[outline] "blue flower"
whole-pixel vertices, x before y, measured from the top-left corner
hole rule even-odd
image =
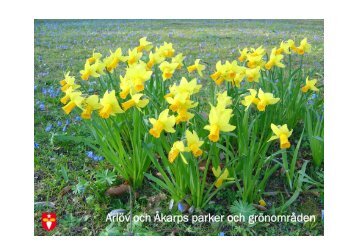
[[[180,201],[178,204],[178,209],[180,212],[184,212],[185,210],[185,208],[184,203],[183,205]]]
[[[39,108],[42,112],[43,111],[45,110],[45,106],[42,102],[39,106]]]
[[[88,151],[86,152],[87,156],[88,157],[92,159],[93,159],[94,155],[93,151]]]
[[[34,143],[34,147],[35,149],[39,148],[39,144],[35,142]]]
[[[49,124],[45,129],[46,132],[49,132],[52,128],[52,124]]]
[[[62,126],[62,122],[60,121],[58,121],[57,124],[58,126]]]
[[[225,233],[223,232],[221,232],[217,235],[220,236],[225,236]]]

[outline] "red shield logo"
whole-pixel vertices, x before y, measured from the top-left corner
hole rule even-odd
[[[42,213],[42,226],[46,231],[50,231],[54,229],[56,226],[57,222],[56,213],[44,212],[46,213]]]

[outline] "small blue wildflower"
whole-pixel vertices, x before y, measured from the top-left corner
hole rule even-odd
[[[86,152],[87,156],[88,157],[92,159],[93,159],[94,155],[93,151],[88,151]]]
[[[42,112],[43,111],[45,110],[45,106],[42,102],[39,106],[39,108]]]
[[[74,119],[76,120],[74,121],[81,121],[81,117],[77,115]]]
[[[39,148],[39,144],[35,142],[34,143],[34,148],[37,149]]]
[[[62,122],[60,121],[58,121],[57,124],[58,126],[62,126]]]
[[[185,207],[180,201],[178,204],[178,209],[180,212],[184,212],[185,208]]]
[[[47,127],[45,129],[46,132],[49,132],[52,128],[52,124],[51,124],[47,125]]]
[[[223,232],[221,232],[217,235],[220,236],[225,236],[225,233]]]

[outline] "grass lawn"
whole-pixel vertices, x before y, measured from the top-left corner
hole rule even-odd
[[[312,52],[306,58],[304,67],[317,69],[323,83],[324,65],[324,25],[322,20],[64,20],[35,20],[34,55],[35,70],[34,75],[34,104],[35,116],[34,148],[35,160],[34,167],[35,235],[122,235],[126,233],[126,224],[106,222],[107,213],[115,209],[128,210],[128,195],[118,198],[112,198],[105,195],[105,190],[95,190],[91,185],[99,171],[112,168],[109,164],[85,145],[59,140],[58,135],[88,135],[81,118],[73,115],[67,116],[63,113],[59,99],[62,95],[60,89],[59,81],[63,78],[63,72],[70,71],[79,78],[79,72],[83,67],[85,60],[92,55],[93,48],[105,55],[120,46],[125,54],[128,48],[136,47],[140,37],[145,37],[156,45],[161,44],[165,41],[173,43],[176,50],[188,56],[185,61],[191,64],[197,57],[208,66],[205,73],[213,73],[217,60],[235,60],[239,54],[238,50],[247,47],[257,47],[261,45],[269,49],[280,44],[281,40],[293,39],[297,41],[307,37],[312,45]],[[324,231],[320,213],[323,208],[323,190],[312,193],[303,193],[285,212],[292,212],[318,215],[318,222],[310,224],[271,223],[241,224],[219,223],[213,224],[135,223],[136,235],[217,235],[223,232],[227,235],[323,235]],[[139,193],[135,207],[135,214],[144,213],[154,213],[158,210],[168,214],[169,197],[146,183]],[[220,191],[215,201],[210,202],[207,211],[217,214],[229,214],[229,206],[237,199],[233,190]],[[41,224],[41,213],[46,210],[55,211],[58,217],[58,226],[51,232],[43,231]],[[266,199],[268,206],[281,199],[278,194]],[[213,85],[207,74],[200,81],[202,85]],[[268,188],[274,188],[275,178],[270,181]],[[120,184],[121,180],[115,177],[114,184]],[[52,206],[47,206],[42,202],[52,202]]]

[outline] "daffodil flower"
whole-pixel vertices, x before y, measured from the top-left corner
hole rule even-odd
[[[110,56],[109,56],[103,60],[105,67],[108,72],[111,72],[118,66],[119,62],[124,62],[126,61],[126,57],[123,56],[121,48],[117,48],[115,52],[114,53],[110,51]]]
[[[186,122],[193,118],[194,116],[194,114],[190,113],[186,108],[182,108],[177,110],[178,115],[175,117],[175,121],[177,125],[178,124],[182,122]]]
[[[190,81],[186,81],[188,80],[184,77],[182,77],[179,85],[178,86],[175,84],[169,87],[170,93],[165,96],[168,97],[172,97],[176,95],[177,94],[184,94],[188,97],[199,92],[202,86],[197,84],[197,80],[195,78]]]
[[[250,93],[250,95],[246,95],[242,101],[240,102],[247,108],[244,110],[247,110],[251,104],[256,104],[254,105],[258,104],[259,100],[257,97],[257,91],[253,89],[248,89]]]
[[[204,142],[200,140],[196,132],[193,129],[193,133],[188,130],[186,130],[185,133],[187,142],[187,146],[186,151],[191,151],[195,157],[201,156],[203,152],[200,148],[203,144]]]
[[[100,109],[102,106],[99,102],[99,97],[96,95],[92,95],[86,98],[81,106],[81,107],[83,111],[80,116],[84,119],[90,119],[93,111],[96,110]]]
[[[185,150],[184,143],[181,141],[175,141],[169,153],[168,158],[170,163],[173,163],[180,153],[182,159],[186,165],[188,163],[182,154]]]
[[[134,50],[129,49],[128,52],[128,56],[126,57],[128,65],[132,65],[138,62],[142,56],[143,55],[141,51],[140,53],[137,48],[132,49]]]
[[[259,82],[260,76],[260,67],[255,67],[257,68],[250,68],[246,69],[246,78],[248,82]]]
[[[284,57],[283,55],[279,54],[277,54],[277,49],[275,48],[273,48],[270,55],[269,61],[265,64],[265,67],[268,71],[269,70],[274,66],[281,67],[279,68],[284,68],[285,66],[281,61]]]
[[[248,50],[248,48],[244,48],[243,50],[239,50],[240,56],[239,55],[238,59],[240,62],[244,62],[247,58]]]
[[[158,54],[166,58],[170,58],[174,56],[175,50],[174,51],[172,43],[170,43],[164,42],[164,45],[160,46],[157,50]]]
[[[250,49],[249,53],[247,53],[247,66],[252,69],[264,66],[265,62],[264,62],[263,58],[266,52],[264,48],[261,46],[255,49],[253,48]]]
[[[139,46],[137,47],[137,51],[140,52],[144,51],[142,50],[149,51],[153,48],[153,47],[152,43],[146,40],[147,38],[145,37],[141,37],[143,38],[140,38],[139,42]]]
[[[227,91],[220,93],[217,94],[217,108],[225,109],[227,107],[231,105],[232,105],[232,99],[231,97],[227,95]]]
[[[170,79],[178,66],[178,63],[170,63],[166,61],[165,61],[161,63],[159,67],[162,73],[162,76],[163,80]]]
[[[283,53],[286,54],[291,54],[291,51],[294,47],[295,49],[295,42],[293,40],[289,39],[289,40],[285,42],[286,41],[282,41],[280,44],[280,47],[276,50],[276,54],[278,55]]]
[[[90,64],[88,60],[87,60],[85,64],[84,69],[80,71],[81,77],[84,81],[88,80],[90,76],[96,78],[100,77],[100,73],[99,75],[96,70],[97,70],[97,65],[92,64],[92,65]]]
[[[232,125],[229,124],[229,121],[232,116],[232,109],[225,109],[214,107],[212,104],[209,116],[209,125],[207,125],[203,128],[210,131],[209,138],[212,142],[217,142],[219,139],[220,131],[224,132],[228,132],[233,131],[236,127]]]
[[[92,64],[99,60],[100,58],[101,60],[102,54],[100,53],[96,53],[94,48],[92,55],[92,57],[88,58],[87,61],[91,64]]]
[[[188,67],[187,68],[188,72],[190,73],[196,70],[201,77],[203,76],[202,72],[206,67],[204,66],[206,65],[200,64],[199,65],[200,59],[196,59],[194,64]]]
[[[293,131],[294,130],[289,131],[289,130],[286,123],[282,126],[278,125],[277,127],[276,125],[272,123],[271,126],[271,128],[274,134],[267,142],[278,139],[280,140],[280,148],[283,149],[289,148],[291,144],[290,143],[288,139],[291,135]]]
[[[226,66],[222,65],[221,61],[218,61],[216,64],[216,72],[209,76],[215,81],[216,85],[221,85],[224,80],[225,67]]]
[[[264,93],[262,89],[259,89],[258,95],[259,101],[257,104],[257,109],[260,111],[265,111],[266,106],[268,105],[272,105],[277,103],[280,99],[281,98],[274,98],[273,94],[271,93]]]
[[[181,53],[172,58],[171,62],[173,63],[177,63],[178,64],[177,69],[181,69],[183,65],[183,60],[187,57],[183,56],[183,54]]]
[[[303,38],[305,39],[301,40],[300,45],[298,47],[294,47],[294,49],[293,49],[297,54],[302,55],[306,53],[309,53],[311,50],[311,45],[307,42],[307,38]]]
[[[74,90],[77,89],[81,86],[80,85],[76,85],[75,82],[75,78],[74,76],[70,76],[70,72],[67,72],[64,79],[60,81],[60,85],[62,86],[60,90],[64,92],[71,87],[73,91]]]
[[[150,52],[149,56],[149,60],[146,66],[147,70],[151,69],[154,65],[162,63],[165,59],[166,58],[159,53],[157,52],[154,53]]]
[[[216,178],[215,187],[217,188],[221,187],[224,181],[229,181],[234,179],[228,176],[230,175],[228,169],[225,169],[222,174],[221,166],[220,168],[219,166],[216,168],[212,167],[212,171],[214,175]]]
[[[146,68],[146,64],[143,62],[138,62],[140,63],[131,66],[127,68],[126,75],[125,74],[126,79],[130,79],[133,84],[133,89],[134,87],[135,92],[140,92],[144,90],[144,83],[148,80],[149,80],[152,74],[152,71],[147,71]]]
[[[162,131],[165,130],[166,132],[173,133],[175,132],[175,129],[173,127],[175,124],[175,116],[170,116],[168,115],[169,111],[169,109],[165,109],[165,110],[161,112],[158,119],[151,118],[149,119],[150,123],[154,126],[150,129],[149,133],[155,137],[155,138],[159,138]]]
[[[115,95],[115,90],[114,90],[110,92],[107,90],[104,95],[102,99],[101,97],[100,103],[102,106],[101,110],[100,110],[99,114],[101,117],[106,119],[110,117],[108,116],[114,115],[118,113],[124,113],[124,112],[120,106],[117,99]]]
[[[142,99],[140,98],[144,95],[140,93],[138,93],[133,95],[132,95],[131,99],[121,104],[124,110],[125,111],[134,106],[138,108],[139,109],[144,108],[149,102],[149,100],[147,99]]]
[[[80,107],[84,99],[81,95],[82,95],[82,93],[77,91],[73,92],[71,92],[67,94],[66,93],[66,97],[68,95],[67,102],[69,99],[69,102],[64,106],[62,108],[66,114],[69,114],[76,106]]]
[[[320,90],[315,86],[317,82],[317,80],[315,79],[309,80],[309,79],[308,75],[306,79],[306,84],[301,88],[302,92],[306,93],[309,89],[310,90],[318,92]]]

